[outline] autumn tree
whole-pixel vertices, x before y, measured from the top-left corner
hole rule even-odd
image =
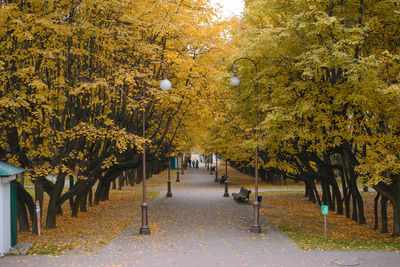
[[[127,171],[137,170],[141,165],[141,149],[144,141],[149,146],[147,158],[149,166],[149,173],[160,171],[165,161],[165,155],[181,144],[184,125],[190,125],[196,114],[192,108],[203,110],[205,101],[195,99],[205,99],[218,71],[218,66],[215,62],[221,52],[219,34],[221,25],[212,22],[214,14],[206,1],[182,1],[172,3],[168,1],[99,1],[95,0],[69,1],[3,1],[0,10],[1,37],[0,108],[1,124],[0,159],[27,169],[26,178],[33,179],[35,186],[35,196],[42,204],[44,191],[50,196],[46,224],[49,229],[56,226],[56,217],[65,201],[69,200],[72,208],[72,216],[77,216],[79,210],[86,211],[86,205],[107,199],[111,182]],[[154,61],[159,58],[171,64],[170,78],[173,88],[168,94],[158,91],[158,81],[164,78],[165,66]],[[26,196],[18,214],[26,214],[26,207],[33,216],[33,201],[23,187],[19,186],[19,195]],[[146,113],[146,141],[142,137],[142,114],[143,109]],[[71,186],[67,192],[62,192],[68,178]],[[50,173],[57,176],[55,183],[47,178]],[[27,216],[19,216],[21,221],[27,226]],[[92,186],[97,183],[96,192],[92,193]],[[138,175],[137,180],[148,178]]]
[[[253,84],[256,79],[260,85],[260,142],[261,156],[265,163],[263,168],[305,182],[307,194],[312,201],[323,202],[361,223],[365,222],[363,203],[356,181],[361,177],[366,184],[373,186],[392,201],[394,209],[394,235],[399,235],[398,189],[397,166],[398,121],[393,112],[397,112],[399,103],[397,99],[398,81],[398,18],[399,4],[394,1],[333,1],[252,1],[247,3],[243,24],[239,27],[233,40],[240,48],[232,60],[241,56],[248,56],[254,59],[259,67],[259,74],[255,75],[252,66],[243,64],[238,68],[243,82],[241,87],[232,89],[231,99],[237,101],[226,114],[231,121],[236,117],[249,122],[250,129],[254,127],[254,95]],[[315,181],[321,182],[322,196],[321,201],[315,186]],[[247,132],[231,126],[228,131],[234,131],[236,136]],[[341,177],[343,195],[339,190],[335,177]],[[240,142],[252,142],[251,136],[247,135]],[[236,149],[229,157],[233,158],[242,151]],[[345,205],[341,207],[342,199]]]

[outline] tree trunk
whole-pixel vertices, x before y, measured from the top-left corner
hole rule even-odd
[[[387,211],[387,207],[388,199],[384,196],[382,194],[381,203],[381,207],[382,227],[381,232],[384,233],[388,233],[388,222]]]
[[[352,208],[353,206],[352,213],[352,220],[357,221],[358,221],[357,205],[357,200],[354,196],[353,192],[351,192],[352,196]]]
[[[94,205],[98,205],[101,200],[101,196],[103,187],[103,178],[101,177],[98,182],[94,197]]]
[[[344,147],[343,152],[345,156],[345,160],[347,163],[347,170],[350,178],[348,183],[353,199],[353,214],[352,218],[357,221],[358,220],[359,224],[366,224],[366,219],[364,215],[363,201],[357,186],[357,179],[358,177],[355,171],[355,166],[358,164],[352,151],[349,143],[344,140],[343,147]]]
[[[80,194],[82,195],[80,201],[80,211],[83,212],[87,212],[87,207],[86,205],[87,203],[88,189],[86,189]]]
[[[391,185],[388,185],[383,183],[379,183],[372,187],[376,190],[382,195],[381,204],[382,205],[386,205],[386,203],[390,200],[392,204],[393,208],[393,236],[400,236],[400,176],[395,174],[392,178],[393,181]],[[384,203],[383,204],[383,199],[385,199]],[[385,211],[386,213],[386,207],[385,209],[384,213]]]
[[[28,209],[29,214],[31,219],[32,225],[32,232],[35,234],[34,230],[36,229],[37,231],[37,224],[35,212],[35,205],[32,197],[22,186],[19,182],[16,183],[17,187],[17,197],[21,200],[21,204]]]
[[[57,180],[49,201],[47,214],[46,221],[46,228],[50,229],[56,227],[57,204],[57,200],[58,200],[61,194],[64,187],[66,174],[62,174],[64,173],[58,175]]]
[[[314,191],[318,205],[322,206],[320,205],[322,205],[318,191],[315,184],[314,179],[311,179],[311,185]]]
[[[394,219],[393,226],[393,236],[400,236],[400,204],[399,206],[400,199],[397,200],[397,201],[393,203],[393,221]]]
[[[392,186],[393,194],[393,199],[392,203],[393,207],[393,236],[400,236],[400,176],[396,175],[393,182]]]
[[[116,183],[115,178],[112,182],[112,189],[116,189]]]
[[[310,181],[304,181],[304,182],[306,186],[306,191],[305,196],[307,197],[308,195],[309,201],[310,201],[314,203],[316,203],[316,199],[314,191],[312,182]]]
[[[337,210],[337,214],[342,215],[343,215],[344,211],[343,207],[343,203],[340,190],[338,185],[335,180],[335,182],[332,186],[332,190],[333,194],[335,200],[334,201],[336,200]]]
[[[332,209],[330,210],[334,211],[336,210],[336,206],[335,203],[336,197],[335,192],[333,187],[332,185],[331,195],[332,205]]]
[[[348,190],[347,188],[345,175],[344,170],[343,161],[343,157],[341,157],[342,159],[342,164],[341,177],[342,189],[343,193],[343,197],[341,205],[342,209],[343,209],[343,203],[344,201],[344,206],[346,217],[349,218],[350,216],[350,210],[348,198],[348,193],[347,195]],[[341,214],[343,214],[343,210],[342,212]]]
[[[18,214],[17,218],[19,227],[19,231],[24,232],[29,232],[29,225],[28,216],[25,204],[22,197],[21,198],[20,194],[17,194],[17,210]]]
[[[109,200],[109,195],[111,187],[111,182],[110,182],[108,183],[107,183],[104,189],[104,194],[103,192],[104,196],[104,200]]]
[[[310,189],[310,188],[307,182],[305,181],[304,180],[305,188],[305,192],[304,197],[310,197],[310,191],[309,193]]]
[[[322,201],[324,205],[328,205],[330,210],[331,210],[332,206],[331,202],[331,198],[329,186],[325,181],[321,181],[321,186],[323,195],[322,196]]]
[[[376,231],[379,227],[379,223],[378,206],[378,202],[380,197],[380,193],[378,191],[377,194],[375,198],[374,199],[374,228]]]
[[[122,190],[122,188],[124,181],[125,176],[125,172],[121,174],[118,179],[118,190]]]
[[[347,218],[350,218],[351,214],[351,208],[350,203],[351,199],[350,186],[350,180],[349,169],[347,161],[345,155],[341,156],[343,172],[343,177],[342,181],[344,197],[345,209],[345,213]],[[347,187],[346,185],[347,183]]]
[[[344,199],[345,209],[345,214],[347,218],[350,218],[351,210],[350,205],[351,197],[350,193],[350,189],[348,188],[345,193]]]
[[[71,217],[77,217],[78,215],[79,208],[81,199],[82,197],[81,193],[78,193],[75,198],[73,207],[71,213]]]
[[[74,184],[74,179],[72,175],[70,175],[69,178],[69,189],[71,190],[73,188]],[[70,208],[72,211],[73,203],[73,197],[71,197],[70,199],[69,197]]]
[[[88,193],[88,201],[89,207],[92,207],[93,205],[93,199],[92,190],[92,186],[89,186]]]

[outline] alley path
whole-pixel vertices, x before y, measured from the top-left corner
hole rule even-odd
[[[218,183],[214,183],[214,176],[209,174],[204,167],[198,169],[188,169],[181,179],[181,183],[173,183],[173,198],[166,198],[164,191],[150,204],[149,213],[149,225],[152,232],[150,236],[139,235],[140,218],[136,218],[133,227],[126,228],[123,234],[105,247],[101,253],[96,255],[65,255],[56,257],[42,256],[10,256],[0,260],[0,266],[102,266],[231,266],[371,266],[400,266],[400,253],[392,252],[350,251],[305,252],[301,250],[291,241],[263,218],[260,220],[263,230],[262,234],[253,234],[248,230],[252,220],[252,206],[234,202],[231,196],[227,198],[223,197],[224,187]]]

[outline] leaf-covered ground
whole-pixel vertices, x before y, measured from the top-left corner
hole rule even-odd
[[[361,192],[364,202],[365,214],[367,221],[367,225],[360,225],[352,220],[342,215],[337,215],[332,211],[327,218],[327,242],[324,241],[324,219],[322,215],[320,206],[309,201],[304,196],[304,192],[298,190],[304,188],[304,183],[295,183],[288,178],[286,185],[272,185],[259,180],[259,188],[266,190],[270,189],[279,192],[260,192],[263,197],[261,213],[265,216],[266,220],[271,222],[286,234],[302,248],[308,250],[343,249],[360,249],[383,250],[400,250],[400,237],[395,238],[391,236],[393,217],[392,205],[388,202],[388,215],[389,233],[380,233],[380,230],[374,230],[373,202],[376,192]],[[243,186],[253,191],[254,187],[254,177],[242,173],[228,166],[228,171],[230,190],[231,193]],[[226,172],[224,162],[218,169],[220,177]],[[298,191],[290,191],[291,188]],[[382,224],[379,220],[379,228]],[[360,189],[363,184],[359,184]],[[251,197],[255,197],[252,192]],[[278,189],[282,189],[281,193]]]
[[[68,200],[63,206],[63,215],[57,217],[57,227],[54,229],[43,229],[42,235],[38,236],[30,233],[18,233],[18,242],[32,242],[33,245],[27,254],[55,254],[64,253],[71,249],[75,251],[86,253],[95,253],[100,251],[100,249],[121,233],[122,230],[131,223],[134,218],[140,214],[140,205],[142,202],[142,190],[111,190],[109,198],[110,200],[103,202],[96,206],[88,207],[88,212],[79,212],[77,219],[70,216],[71,212]],[[148,191],[147,198],[149,203],[159,192],[152,191]],[[44,199],[44,210],[46,213],[48,200]],[[45,217],[43,217],[43,222],[45,221]]]
[[[324,241],[324,218],[321,214],[321,210],[319,206],[310,202],[304,197],[304,193],[296,192],[262,192],[263,198],[261,212],[267,220],[271,222],[286,234],[302,248],[308,250],[345,249],[395,250],[400,250],[400,238],[391,237],[390,233],[383,234],[378,230],[374,230],[373,203],[375,192],[361,193],[364,200],[367,224],[361,225],[342,215],[337,215],[332,211],[327,217],[327,242]],[[391,205],[388,205],[389,225],[389,231],[392,231],[392,210]]]
[[[57,227],[54,229],[48,229],[42,228],[41,236],[33,235],[29,232],[18,232],[18,242],[29,242],[33,244],[27,254],[47,254],[54,255],[67,252],[69,250],[87,253],[96,253],[114,238],[120,234],[123,229],[131,223],[134,218],[140,215],[140,205],[142,202],[142,183],[133,185],[135,187],[123,187],[123,190],[110,190],[110,200],[101,203],[97,206],[87,207],[88,212],[79,212],[77,218],[70,217],[71,209],[68,201],[63,204],[63,215],[57,217]],[[159,188],[167,185],[168,172],[166,170],[158,174],[155,174],[146,181],[147,188]],[[45,193],[44,198],[42,225],[44,226],[49,198]],[[150,202],[159,192],[155,191],[147,191],[147,202]],[[175,181],[176,177],[176,170],[171,170],[171,180]],[[34,192],[33,188],[27,188],[28,192],[34,197]]]
[[[165,170],[157,174],[152,175],[149,179],[146,180],[146,187],[151,188],[155,188],[153,189],[160,188],[165,188],[165,191],[167,187],[168,175],[168,170]],[[175,173],[177,172],[176,169],[171,169],[170,172],[170,178],[173,183],[176,179],[177,174]],[[142,183],[138,183],[140,184],[135,184],[135,187],[138,188],[142,188]],[[182,177],[181,173],[180,176],[181,177]]]

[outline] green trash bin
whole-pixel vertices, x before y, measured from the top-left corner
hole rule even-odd
[[[172,157],[171,159],[170,157],[170,169],[175,169],[176,167],[176,157]]]

